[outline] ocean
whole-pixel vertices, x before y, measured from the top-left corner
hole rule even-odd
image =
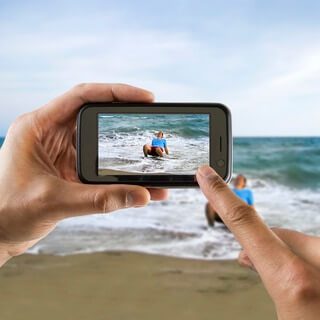
[[[209,164],[209,115],[205,114],[124,114],[101,114],[99,117],[99,169],[109,169],[149,174],[156,173],[187,174],[193,174],[197,168],[202,164]],[[163,131],[169,151],[169,156],[166,155],[162,158],[143,157],[143,146],[146,144],[151,144],[151,140],[159,130]]]
[[[205,198],[198,189],[177,189],[170,191],[170,196],[167,201],[159,202],[153,202],[145,208],[128,209],[110,214],[97,215],[68,219],[60,223],[54,232],[29,251],[36,254],[43,253],[65,255],[76,253],[117,250],[134,251],[188,258],[203,259],[231,259],[236,257],[240,249],[232,234],[219,223],[212,229],[207,228],[204,214]],[[260,214],[270,226],[290,228],[315,235],[320,235],[320,138],[269,138],[248,138],[234,138],[234,174],[242,173],[247,176],[249,186],[254,191],[255,206]]]

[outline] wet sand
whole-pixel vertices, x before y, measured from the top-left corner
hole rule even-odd
[[[143,175],[159,175],[170,174],[174,174],[172,173],[157,172],[153,173],[147,172],[148,173],[138,172],[132,172],[119,170],[111,169],[99,169],[98,171],[98,175],[102,176],[107,175]]]
[[[159,256],[133,253],[110,252],[104,253],[86,254],[62,257],[42,255],[26,255],[13,259],[0,270],[0,318],[4,320],[49,320],[53,319],[66,320],[147,319],[203,320],[210,319],[247,319],[271,320],[276,318],[272,302],[263,288],[257,275],[252,271],[239,267],[235,261],[203,261],[171,258]]]
[[[98,171],[98,175],[102,176],[105,175],[136,175],[140,173],[132,172],[124,171],[120,170],[110,169],[99,169]]]

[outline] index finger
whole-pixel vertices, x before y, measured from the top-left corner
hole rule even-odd
[[[125,102],[152,102],[154,98],[152,93],[146,90],[128,85],[124,84],[87,83],[85,84],[80,84],[74,87],[62,95],[56,98],[43,107],[37,110],[37,112],[40,118],[48,119],[56,123],[66,123],[72,119],[74,119],[82,105],[89,102],[110,102],[114,101]]]
[[[203,166],[197,172],[196,177],[201,189],[212,207],[217,212],[244,249],[257,270],[262,277],[273,278],[275,272],[289,261],[295,256],[285,243],[272,232],[256,212],[254,208],[246,204],[235,195],[221,178],[217,175],[213,169],[208,166]]]

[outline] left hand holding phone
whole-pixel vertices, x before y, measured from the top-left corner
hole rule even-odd
[[[123,208],[144,206],[151,200],[164,200],[167,196],[167,190],[161,189],[147,189],[141,186],[127,185],[86,185],[79,182],[76,171],[75,131],[77,113],[84,103],[117,101],[132,102],[153,102],[153,94],[148,91],[127,85],[121,84],[92,84],[79,84],[41,108],[21,116],[9,128],[5,141],[0,151],[0,194],[1,198],[0,213],[0,266],[12,257],[23,253],[53,230],[58,221],[65,218],[92,213],[106,213]]]

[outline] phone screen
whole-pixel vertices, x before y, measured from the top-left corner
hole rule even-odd
[[[108,113],[98,113],[98,176],[112,175],[145,174],[150,175],[155,174],[164,175],[194,175],[198,167],[205,164],[209,165],[210,161],[210,114],[158,114]]]

